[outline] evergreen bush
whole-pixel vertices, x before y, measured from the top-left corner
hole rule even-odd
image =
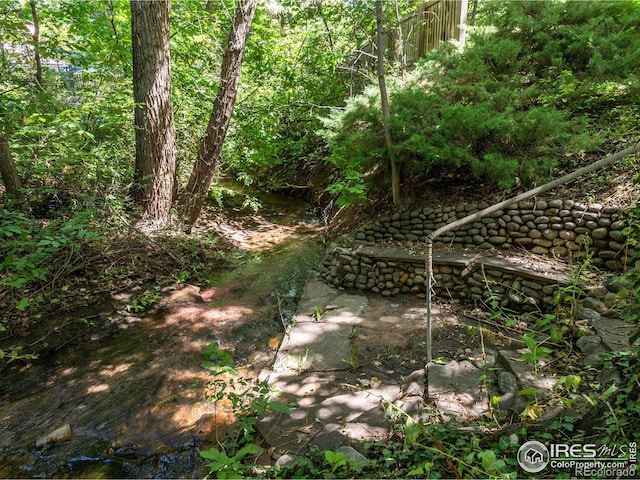
[[[404,80],[398,77],[390,78],[391,127],[396,157],[402,164],[404,173],[419,180],[447,176],[469,181],[476,179],[489,180],[506,189],[518,181],[527,186],[543,183],[553,176],[561,160],[584,151],[593,150],[604,141],[615,141],[632,130],[631,119],[638,119],[637,97],[639,92],[637,72],[640,38],[634,31],[640,22],[640,10],[634,2],[494,2],[483,5],[484,23],[474,30],[462,54],[451,48],[429,53]],[[348,191],[352,186],[346,177],[355,178],[354,171],[367,178],[387,163],[377,88],[371,87],[348,101],[345,109],[333,111],[325,120],[324,136],[331,149],[330,161],[344,171],[331,191]],[[608,112],[613,107],[628,127],[610,127],[617,123]]]

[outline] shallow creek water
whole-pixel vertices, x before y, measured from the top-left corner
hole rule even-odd
[[[204,287],[196,294],[187,288],[187,299],[138,316],[117,308],[100,315],[100,325],[88,336],[82,337],[54,354],[27,365],[17,365],[4,371],[0,380],[0,478],[153,478],[202,477],[207,473],[197,452],[202,445],[213,445],[227,433],[233,422],[232,416],[205,398],[211,375],[201,367],[203,349],[213,341],[232,354],[244,375],[255,379],[261,370],[269,367],[281,340],[283,321],[294,307],[309,270],[321,252],[313,217],[307,204],[277,195],[252,193],[263,205],[257,214],[239,205],[232,207],[226,219],[216,216],[204,217],[199,230],[211,229],[233,241],[245,254],[236,271],[221,272],[211,287]],[[70,425],[72,433],[69,439],[40,448],[35,447],[37,439],[66,424]]]

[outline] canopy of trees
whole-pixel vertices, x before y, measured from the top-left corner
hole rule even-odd
[[[425,179],[441,175],[490,179],[505,187],[517,182],[533,185],[552,175],[560,159],[626,136],[637,119],[639,40],[637,29],[640,12],[637,2],[479,2],[464,52],[451,47],[432,52],[404,77],[402,64],[386,63],[390,101],[390,131],[402,175]],[[386,152],[375,72],[375,3],[326,1],[270,2],[257,8],[247,47],[235,111],[222,150],[222,168],[230,168],[246,182],[257,181],[274,189],[283,184],[305,183],[299,172],[330,166],[335,175],[329,191],[348,201],[363,197],[367,185],[388,185]],[[16,0],[3,3],[0,58],[2,130],[8,141],[28,198],[36,202],[52,191],[63,189],[85,204],[101,204],[108,195],[127,202],[127,187],[135,177],[132,78],[131,10],[128,3],[110,0],[93,2],[35,1],[28,4]],[[232,0],[216,2],[173,2],[169,27],[173,105],[176,132],[177,190],[182,191],[204,133],[219,86],[219,73],[236,5]],[[385,27],[395,31],[398,18],[417,9],[420,1],[386,3]]]
[[[540,184],[554,175],[564,158],[596,149],[604,142],[622,140],[630,135],[638,118],[637,99],[640,93],[636,66],[640,58],[640,37],[635,26],[640,16],[638,4],[619,2],[480,2],[482,12],[462,54],[453,48],[432,52],[404,79],[398,76],[390,83],[391,123],[395,152],[406,174],[420,179],[457,177],[463,181],[487,179],[508,188],[518,181],[525,185]],[[331,187],[348,202],[364,196],[363,179],[373,177],[386,153],[376,87],[367,87],[363,93],[347,100],[345,109],[335,110],[325,120],[325,136],[330,146],[330,160],[344,170],[342,180]]]

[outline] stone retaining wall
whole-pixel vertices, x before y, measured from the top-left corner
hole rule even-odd
[[[504,259],[484,257],[477,255],[451,254],[447,255],[434,255],[433,268],[436,281],[434,289],[438,299],[456,303],[468,301],[495,299],[504,307],[508,306],[520,311],[547,310],[553,305],[555,294],[560,287],[569,283],[569,279],[561,272],[551,271],[534,271],[514,264]],[[386,296],[394,296],[401,293],[409,293],[425,297],[425,264],[424,257],[407,253],[401,250],[393,250],[369,246],[353,249],[334,246],[328,250],[318,270],[322,280],[332,285],[377,293]]]
[[[589,251],[594,253],[592,259],[594,265],[616,271],[621,269],[625,255],[625,238],[622,231],[626,226],[625,214],[618,206],[595,203],[590,204],[558,199],[547,200],[536,198],[515,203],[487,217],[463,226],[436,239],[434,246],[451,246],[455,251],[467,248],[509,248],[519,246],[541,255],[551,255],[562,258],[581,258]],[[488,207],[488,203],[474,203],[451,207],[426,208],[385,217],[372,224],[355,231],[355,239],[360,241],[381,242],[390,240],[424,242],[429,233],[447,224]]]

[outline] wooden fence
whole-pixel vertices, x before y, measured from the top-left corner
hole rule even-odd
[[[468,5],[468,0],[432,0],[422,4],[416,12],[400,20],[400,29],[402,33],[402,43],[398,39],[398,31],[390,31],[390,40],[389,44],[392,48],[395,59],[399,62],[403,51],[406,58],[406,65],[410,66],[431,50],[439,48],[442,44],[453,40],[457,41],[460,47],[464,44],[465,36],[465,28]]]

